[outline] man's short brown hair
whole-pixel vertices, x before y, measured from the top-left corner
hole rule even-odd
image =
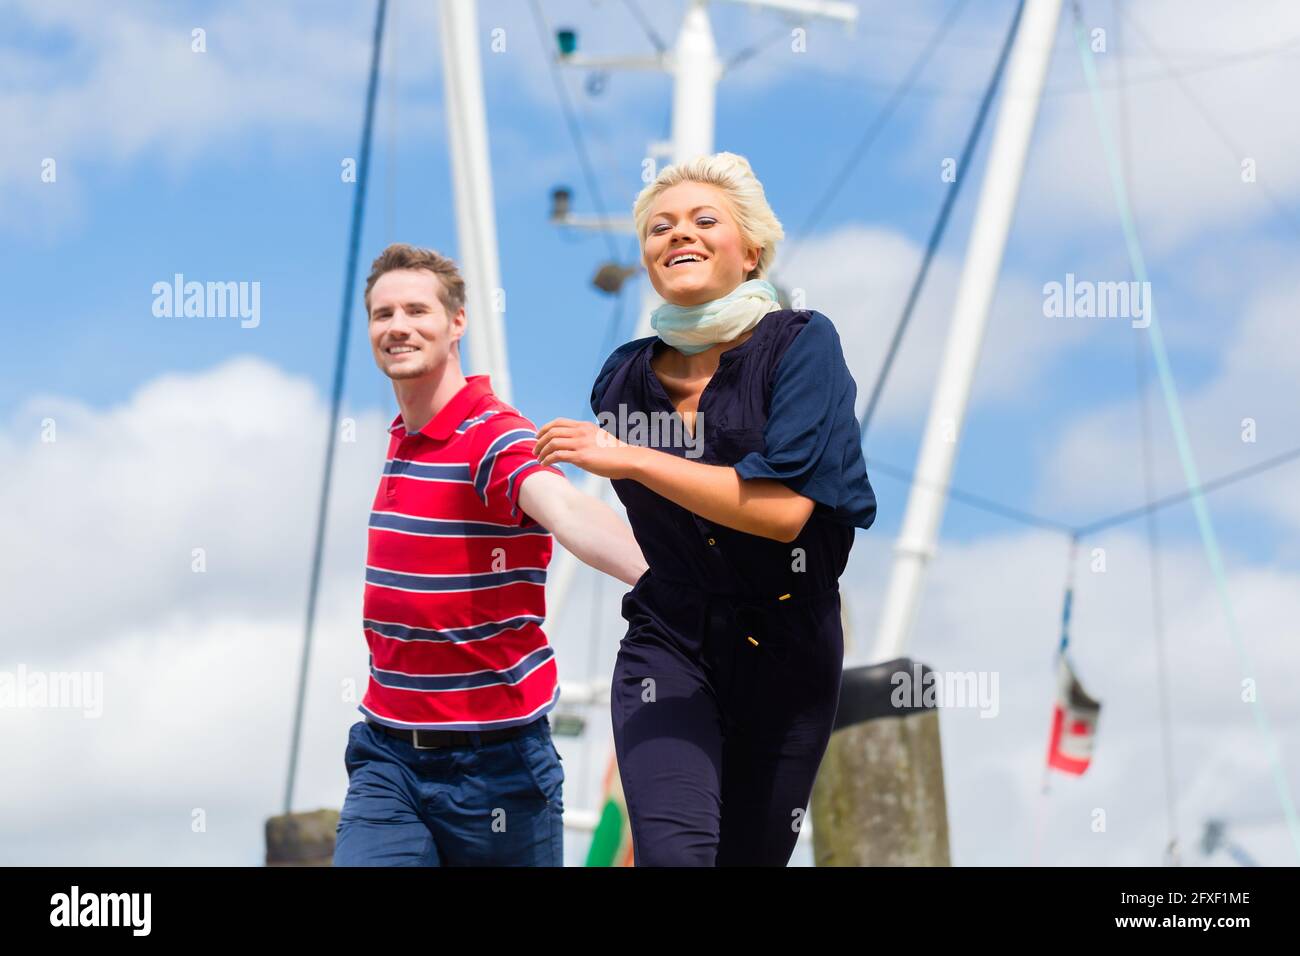
[[[385,248],[373,262],[365,287],[364,300],[367,316],[370,312],[370,294],[379,277],[388,272],[400,270],[428,270],[438,278],[439,297],[450,318],[455,316],[465,305],[465,284],[454,261],[433,250],[421,248],[406,243],[394,243]]]

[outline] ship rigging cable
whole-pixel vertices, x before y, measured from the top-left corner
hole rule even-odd
[[[356,187],[353,204],[340,322],[327,431],[324,467],[318,510],[306,612],[303,646],[300,664],[283,813],[290,814],[297,766],[307,675],[319,586],[337,427],[337,422],[343,390],[348,338],[365,203],[383,31],[387,0],[378,0],[376,14]]]
[[[1244,680],[1259,673],[1240,633],[1235,607],[1228,589],[1227,574],[1214,526],[1201,487],[1156,309],[1151,305],[1148,332],[1158,377],[1198,528],[1214,579],[1217,593]],[[1072,4],[1075,36],[1087,83],[1131,266],[1136,282],[1149,282],[1144,256],[1136,232],[1132,212],[1117,158],[1114,140],[1103,106],[1092,54],[1085,35],[1081,12],[1077,0]],[[1265,751],[1295,850],[1300,855],[1300,825],[1269,720],[1257,695],[1250,705]]]

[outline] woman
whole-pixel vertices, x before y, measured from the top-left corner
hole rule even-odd
[[[540,431],[535,453],[544,465],[566,462],[611,479],[650,568],[622,600],[628,628],[617,655],[611,702],[615,749],[630,819],[636,865],[786,865],[794,846],[837,707],[843,652],[838,584],[858,527],[870,527],[876,503],[865,469],[854,412],[856,390],[832,323],[819,312],[782,310],[766,274],[783,231],[746,159],[724,152],[667,168],[637,196],[633,215],[650,281],[665,302],[651,318],[657,335],[627,343],[609,356],[592,390],[592,408],[602,420],[643,423],[670,415],[688,430],[667,447],[649,447],[610,435],[593,424],[558,418]],[[640,429],[662,439],[665,429]]]

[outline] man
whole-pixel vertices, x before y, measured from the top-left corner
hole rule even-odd
[[[367,719],[352,726],[345,758],[350,783],[337,830],[335,865],[562,865],[562,771],[546,717],[558,698],[556,665],[543,630],[545,573],[552,549],[551,533],[581,560],[632,585],[647,567],[629,527],[608,506],[579,492],[555,468],[542,466],[533,455],[535,425],[493,394],[488,376],[463,376],[458,347],[466,328],[463,281],[452,261],[432,251],[395,243],[375,259],[364,293],[374,360],[392,382],[400,411],[392,426],[389,450],[370,518],[363,623],[370,650],[370,679],[360,709]]]

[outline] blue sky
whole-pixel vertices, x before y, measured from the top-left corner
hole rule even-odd
[[[14,136],[0,160],[0,255],[7,279],[0,294],[0,450],[15,481],[8,499],[11,540],[37,540],[32,555],[7,554],[14,594],[47,587],[49,608],[63,601],[53,583],[72,571],[58,541],[65,518],[112,530],[86,546],[93,561],[119,567],[123,580],[105,587],[105,643],[147,641],[185,619],[186,600],[275,623],[263,636],[291,661],[310,526],[284,517],[273,547],[239,515],[261,508],[296,516],[315,499],[354,185],[340,181],[341,161],[357,156],[372,13],[370,4],[136,3],[92,16],[84,4],[14,2],[0,25],[0,118]],[[1126,56],[1135,204],[1163,327],[1204,480],[1300,446],[1294,413],[1299,366],[1292,336],[1300,134],[1288,123],[1300,20],[1289,6],[1257,0],[1254,18],[1238,17],[1209,2],[1132,4],[1140,32],[1113,20],[1111,3],[1084,2],[1087,23],[1107,30],[1111,48],[1097,57],[1110,111],[1118,118],[1118,57]],[[810,210],[951,3],[862,3],[857,30],[811,25],[807,53],[792,53],[777,18],[719,1],[711,13],[721,57],[769,40],[719,85],[716,145],[749,157],[800,256],[776,276],[836,322],[862,396],[868,391],[945,189],[940,163],[958,154],[1014,4],[1006,0],[970,0],[940,51],[810,236],[800,232]],[[1051,319],[1042,314],[1044,282],[1129,280],[1127,260],[1073,40],[1062,22],[953,480],[964,489],[1048,516],[1082,522],[1143,500],[1133,331],[1125,319]],[[576,212],[597,212],[566,129],[528,2],[497,0],[480,5],[481,48],[514,401],[535,422],[586,414],[591,379],[603,356],[612,301],[588,282],[609,251],[603,237],[559,231],[547,219],[550,188],[569,185]],[[347,371],[346,412],[364,424],[359,450],[341,450],[333,570],[348,595],[364,503],[380,467],[372,434],[395,413],[391,390],[368,355],[359,292],[370,259],[392,239],[457,253],[435,11],[399,0],[391,8]],[[1065,545],[952,502],[943,523],[944,548],[917,641],[938,653],[963,588],[1001,599],[1045,654],[1052,647]],[[1293,471],[1284,468],[1209,499],[1246,619],[1266,622],[1259,652],[1280,674],[1295,664],[1274,645],[1300,570]],[[983,169],[981,148],[962,195],[867,446],[869,454],[910,469],[915,459]],[[564,71],[608,211],[629,213],[648,141],[667,137],[668,78],[634,73],[612,75],[600,96],[585,92],[583,71]],[[847,584],[860,634],[871,632],[907,487],[878,475],[879,521],[859,539]],[[260,282],[262,321],[154,317],[152,286],[180,272],[189,280]],[[1099,537],[1130,569],[1079,612],[1122,643],[1129,621],[1149,613],[1140,525]],[[1218,608],[1193,600],[1210,592],[1189,508],[1161,516],[1169,579],[1188,626],[1213,628]],[[576,28],[586,53],[649,53],[651,43],[620,4],[546,0],[549,23]],[[212,516],[227,516],[247,567],[205,596],[158,555],[222,533]],[[1183,489],[1166,415],[1149,366],[1158,494]],[[42,458],[34,436],[51,415],[92,465],[86,474]],[[340,672],[364,665],[351,608],[342,597],[338,618]],[[129,489],[155,477],[198,486],[156,511]],[[207,471],[133,472],[169,446],[188,448]],[[684,3],[643,4],[657,31],[672,42]],[[251,491],[278,455],[286,460],[270,505]],[[177,535],[136,547],[125,530],[166,523]],[[220,615],[194,628],[196,650],[220,639]],[[48,647],[78,647],[88,621],[51,642]],[[190,52],[193,28],[206,29],[207,53]],[[33,654],[36,644],[15,636],[8,655]],[[1257,162],[1258,182],[1242,182],[1241,158]],[[57,182],[40,182],[44,158],[57,160]],[[489,49],[490,29],[505,29],[506,52]],[[258,575],[286,581],[276,594],[259,590]],[[1191,98],[1165,73],[1163,56],[1185,79]],[[160,582],[157,593],[137,591],[126,576]],[[1241,421],[1257,421],[1258,441],[1241,441]],[[616,621],[615,587],[598,598]],[[991,846],[965,858],[999,861]]]
[[[0,236],[5,261],[26,281],[7,284],[3,309],[10,318],[0,409],[11,413],[33,394],[48,391],[100,405],[122,401],[143,380],[161,372],[205,369],[230,356],[254,354],[325,387],[331,370],[353,184],[340,182],[340,160],[357,155],[369,10],[335,3],[317,18],[355,39],[350,73],[321,95],[328,121],[296,123],[292,107],[242,122],[225,115],[205,130],[200,103],[190,129],[174,137],[163,114],[129,155],[88,142],[29,144],[27,171],[48,151],[60,162],[58,183],[20,186],[21,214]],[[598,235],[561,233],[546,220],[549,187],[563,183],[574,189],[577,210],[595,211],[542,62],[538,36],[525,3],[501,3],[486,9],[482,22],[506,29],[506,53],[482,49],[509,340],[518,405],[537,421],[584,412],[586,388],[604,342],[611,302],[587,282],[608,248]],[[864,24],[850,37],[837,27],[813,25],[810,52],[800,59],[778,40],[719,87],[717,145],[750,157],[792,239],[897,79],[802,65],[826,55],[841,63],[911,62],[942,4],[932,4],[876,35]],[[847,224],[866,222],[922,244],[947,185],[936,175],[939,158],[957,155],[1011,4],[986,2],[969,5],[916,95],[905,103],[817,226],[822,237]],[[381,88],[361,270],[390,237],[456,252],[436,42],[411,38],[430,18],[397,4],[386,56],[397,64]],[[1043,443],[1071,417],[1103,400],[1124,401],[1134,392],[1130,337],[1114,323],[1051,355],[1011,401],[971,414],[955,481],[1008,502],[1035,495],[1048,513],[1086,516],[1032,481]],[[662,76],[615,74],[600,97],[584,92],[582,71],[566,70],[605,202],[617,214],[631,207],[646,141],[664,137],[669,82]],[[1049,281],[1071,270],[1103,279],[1127,279],[1118,226],[1105,191],[1089,197],[1102,214],[1081,243],[1073,228],[1014,229],[1005,270]],[[150,287],[180,271],[190,279],[261,282],[263,321],[257,329],[241,330],[231,321],[153,317]],[[1188,289],[1182,263],[1197,252],[1195,239],[1172,261],[1155,254],[1153,267],[1180,383],[1194,389],[1213,369],[1212,353],[1180,347],[1179,326],[1221,321],[1220,310]],[[207,54],[187,53],[189,25],[210,22],[213,12],[202,5],[139,8],[154,29],[186,51],[180,66],[208,74],[244,36],[210,24]],[[61,82],[73,83],[84,35],[19,10],[7,28],[6,45],[60,68]],[[650,43],[620,11],[556,4],[548,15],[553,24],[575,25],[587,52],[645,52]],[[351,409],[392,403],[367,354],[358,296],[349,356],[347,400]],[[773,20],[720,5],[714,26],[724,58],[771,33]],[[1079,64],[1063,31],[1043,113],[1081,104]],[[831,317],[883,340],[897,315],[897,303],[863,300]],[[880,428],[871,453],[906,466],[919,432],[910,421],[902,429]],[[238,87],[209,94],[237,116],[249,86],[274,100],[280,78],[253,71]],[[968,184],[943,247],[958,262],[978,182]],[[881,530],[891,530],[905,490],[882,478]],[[948,534],[978,533],[988,520],[953,507],[945,528]],[[1138,501],[1137,472],[1115,474],[1117,502]],[[1075,163],[1099,165],[1101,149],[1085,126]],[[1252,241],[1292,239],[1269,219],[1250,223]],[[1277,545],[1254,530],[1228,541],[1249,550]],[[863,358],[855,367],[864,393],[878,365]],[[521,74],[538,83],[532,96],[517,95]],[[994,322],[1048,321],[1003,311]],[[662,9],[659,31],[671,39],[674,18]]]

